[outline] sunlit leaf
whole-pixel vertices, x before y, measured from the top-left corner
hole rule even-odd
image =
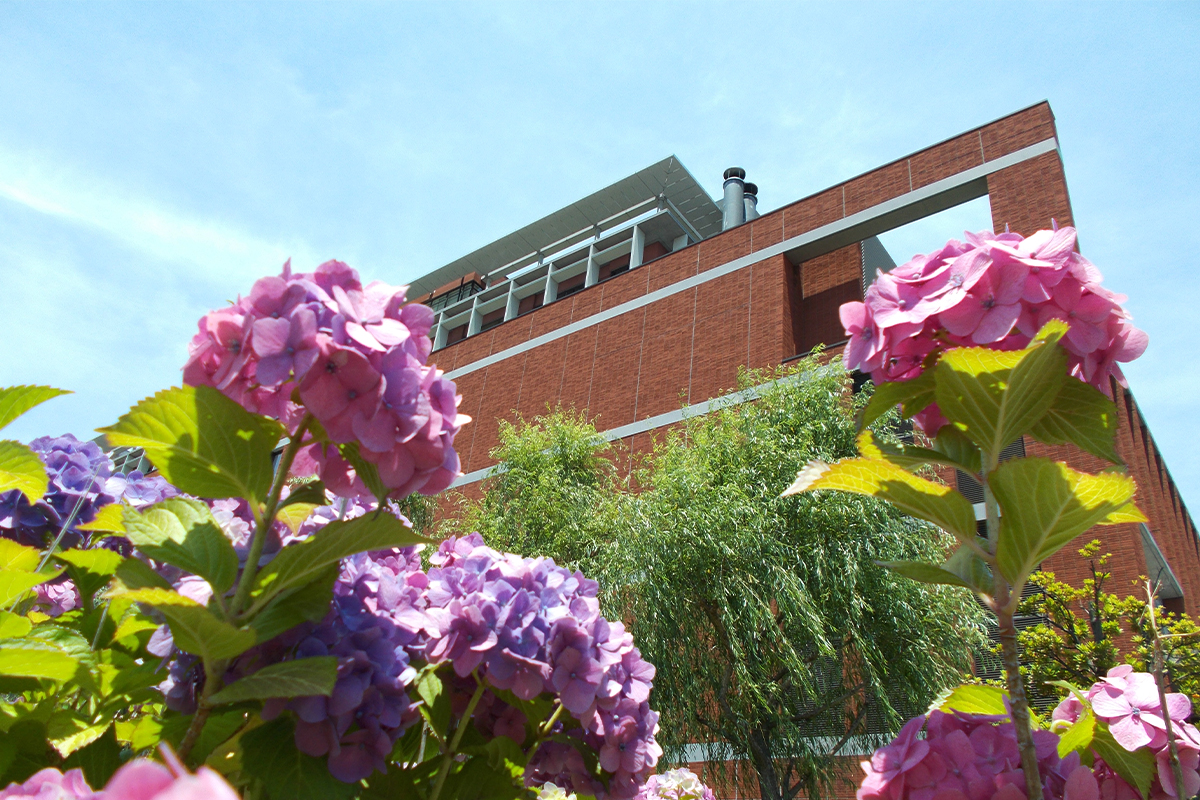
[[[1060,758],[1064,758],[1071,752],[1079,752],[1082,757],[1090,751],[1096,728],[1096,720],[1090,711],[1084,713],[1071,727],[1061,734],[1058,745],[1058,753]]]
[[[4,569],[0,573],[0,606],[7,608],[16,600],[36,586],[54,579],[62,573],[61,569],[48,572],[36,573]]]
[[[34,407],[54,397],[73,393],[69,391],[45,386],[24,385],[4,388],[0,388],[0,430],[5,427],[17,418]]]
[[[1097,724],[1094,731],[1091,746],[1098,756],[1123,779],[1140,793],[1144,799],[1148,797],[1151,784],[1157,769],[1155,756],[1149,748],[1144,748],[1131,752],[1127,750],[1116,741],[1104,725]]]
[[[2,440],[0,444],[0,494],[14,489],[20,491],[31,504],[41,499],[48,487],[48,478],[43,462],[32,449],[16,441]]]
[[[965,470],[970,467],[937,450],[912,445],[896,444],[878,440],[872,431],[864,430],[857,437],[858,450],[863,457],[873,460],[886,460],[907,470],[912,471],[931,464],[939,464]]]
[[[40,553],[35,549],[18,543],[10,539],[0,538],[0,569],[24,571],[35,571],[40,560]]]
[[[75,676],[78,665],[78,660],[57,647],[46,642],[27,638],[0,640],[0,675],[37,678],[44,678],[60,682],[68,681]]]
[[[947,713],[957,711],[971,714],[994,715],[1009,715],[1004,702],[1004,692],[998,687],[973,684],[963,684],[953,689],[950,693],[936,701],[936,709]]]
[[[123,518],[123,504],[112,503],[99,509],[94,519],[90,522],[76,526],[81,530],[105,532],[120,534],[125,534]]]
[[[19,638],[23,637],[28,634],[32,626],[32,622],[26,617],[7,611],[0,611],[0,639]]]
[[[205,503],[183,498],[172,498],[159,503],[140,513],[130,507],[124,510],[124,523],[128,539],[148,557],[174,565],[204,578],[217,592],[224,593],[232,586],[237,574],[238,560],[236,552]]]

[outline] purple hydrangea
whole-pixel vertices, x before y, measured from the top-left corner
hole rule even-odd
[[[113,475],[106,483],[105,491],[119,501],[138,509],[144,508],[167,499],[180,496],[181,492],[159,475],[146,475],[138,469],[125,474],[119,473]]]
[[[696,774],[684,767],[661,774],[651,776],[637,796],[637,800],[715,800],[715,796],[711,788],[705,785]]]
[[[40,548],[57,536],[64,524],[71,518],[69,531],[62,541],[64,545],[71,546],[78,543],[80,537],[75,532],[76,526],[93,520],[99,508],[115,500],[116,496],[108,490],[107,483],[113,473],[112,462],[95,442],[78,440],[71,433],[56,437],[43,437],[33,440],[30,445],[44,463],[49,481],[48,489],[40,500],[32,504],[16,489],[0,495],[0,535]]]

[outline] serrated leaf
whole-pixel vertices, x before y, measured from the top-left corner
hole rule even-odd
[[[170,583],[147,564],[139,559],[131,556],[125,559],[115,572],[116,576],[127,589],[159,588],[169,590],[172,588]]]
[[[332,564],[313,582],[297,589],[280,594],[259,613],[252,618],[249,624],[254,629],[259,643],[268,640],[306,621],[318,622],[328,614],[332,600],[332,589],[339,573],[339,564]]]
[[[142,401],[112,426],[100,430],[112,445],[140,447],[168,481],[183,492],[207,498],[243,497],[253,504],[266,496],[273,477],[272,451],[285,431],[276,420],[248,412],[237,403],[209,386],[168,389]]]
[[[1121,459],[1115,448],[1115,436],[1118,424],[1116,405],[1099,390],[1075,378],[1068,378],[1063,384],[1055,401],[1046,414],[1030,430],[1030,435],[1042,442],[1050,444],[1073,444],[1088,452],[1113,463],[1122,463]]]
[[[1129,502],[1115,510],[1107,516],[1101,524],[1109,525],[1127,523],[1141,523],[1150,521],[1132,502]]]
[[[1113,738],[1105,725],[1096,724],[1091,745],[1098,756],[1122,778],[1139,792],[1143,798],[1147,798],[1153,777],[1157,769],[1156,759],[1148,748],[1143,748],[1133,752],[1128,751]]]
[[[0,640],[0,675],[20,677],[43,678],[59,682],[69,681],[75,676],[78,666],[78,660],[57,647],[46,642],[28,638]]]
[[[117,595],[155,607],[166,618],[176,646],[185,651],[200,656],[207,661],[231,658],[244,652],[257,642],[253,631],[237,628],[220,619],[203,606],[173,591],[162,589],[148,588],[123,592]]]
[[[4,569],[0,571],[0,606],[9,607],[14,602],[36,586],[54,579],[62,573],[62,569],[39,573]]]
[[[910,417],[922,410],[935,400],[933,370],[926,370],[916,378],[906,381],[887,382],[877,385],[867,405],[863,410],[858,425],[860,430],[865,428],[884,415],[897,405],[901,405],[904,417]]]
[[[54,553],[56,558],[71,565],[71,576],[82,596],[90,597],[108,582],[124,558],[117,552],[100,548],[90,550],[74,549]]]
[[[260,781],[269,800],[294,800],[298,798],[322,798],[326,800],[347,800],[355,795],[360,786],[339,781],[330,774],[326,759],[313,757],[300,752],[295,745],[293,723],[287,716],[281,717],[245,733],[241,738],[243,772]]]
[[[6,611],[0,611],[0,639],[19,638],[23,637],[28,634],[32,627],[32,623],[28,618]]]
[[[1063,464],[1040,458],[1022,458],[1004,462],[987,479],[1000,506],[1001,514],[997,560],[1001,573],[1014,585],[1021,585],[1039,563],[1057,552],[1094,525],[1106,523],[1109,516],[1129,503],[1137,487],[1128,476],[1116,473],[1088,474],[1075,471]]]
[[[237,576],[238,560],[236,552],[207,506],[202,502],[181,498],[173,498],[157,504],[142,513],[127,507],[123,516],[127,535],[131,542],[150,558],[165,562],[202,577],[219,593],[228,592]]]
[[[795,482],[783,492],[784,496],[821,489],[832,489],[871,496],[886,500],[907,513],[934,523],[965,542],[976,538],[976,527],[973,507],[963,496],[947,486],[918,477],[889,462],[864,459],[846,459],[831,465],[818,461],[811,462],[799,473]]]
[[[253,613],[265,606],[268,601],[284,591],[309,584],[329,567],[344,558],[362,552],[402,547],[429,541],[414,532],[393,515],[382,509],[350,520],[330,522],[306,540],[288,545],[259,573],[252,594],[256,599]]]
[[[1019,351],[1001,351],[980,347],[952,349],[943,354],[935,369],[937,403],[943,414],[987,454],[997,458],[1004,447],[1032,428],[1049,410],[1066,378],[1066,352],[1057,343],[1068,327],[1061,320],[1051,320],[1043,328],[1029,348]]]
[[[858,450],[863,457],[873,460],[886,460],[907,470],[912,471],[931,464],[939,464],[965,470],[967,465],[960,463],[946,454],[937,450],[911,445],[895,444],[878,440],[872,431],[864,430],[857,437]]]
[[[25,385],[10,387],[0,389],[0,429],[2,429],[26,412],[36,406],[55,397],[73,393],[68,390],[63,390],[46,386]]]
[[[1091,747],[1096,727],[1096,721],[1091,712],[1086,712],[1060,736],[1058,747],[1059,758],[1065,758],[1070,752],[1079,752],[1082,758]]]
[[[123,510],[126,506],[116,503],[112,503],[99,509],[94,519],[90,522],[76,526],[80,530],[107,532],[124,535],[125,531],[123,520]]]
[[[99,739],[111,726],[111,720],[93,725],[69,712],[60,712],[51,716],[47,726],[48,740],[52,746],[64,758]]]
[[[354,469],[356,475],[372,493],[381,506],[385,503],[389,488],[385,486],[374,464],[362,458],[357,442],[337,444],[338,451],[342,456]]]
[[[964,433],[951,425],[945,425],[939,431],[933,443],[934,449],[950,458],[952,462],[959,464],[961,469],[970,474],[977,475],[982,471],[982,462],[980,450]]]
[[[32,572],[36,569],[40,559],[40,553],[34,548],[22,545],[10,539],[0,538],[0,569]]]
[[[436,667],[425,670],[417,682],[417,693],[422,701],[420,712],[434,730],[443,736],[448,732],[451,713],[451,705],[450,694],[446,692],[442,678],[438,675]]]
[[[882,565],[907,577],[924,583],[950,585],[966,587],[979,594],[990,595],[993,591],[993,582],[990,570],[984,561],[966,545],[962,545],[941,566],[920,562],[905,561],[891,562],[878,562]]]
[[[905,577],[927,584],[953,585],[968,588],[972,588],[969,584],[957,575],[944,569],[937,565],[913,561],[880,561],[879,564]]]
[[[285,525],[293,534],[297,533],[300,527],[311,515],[314,510],[320,506],[308,503],[294,503],[279,510],[276,515],[276,521]]]
[[[31,504],[40,500],[47,490],[49,482],[44,464],[33,450],[19,442],[8,440],[0,440],[0,494],[14,489],[20,491]]]
[[[329,696],[333,691],[337,677],[338,658],[334,656],[324,656],[298,659],[272,664],[227,686],[210,697],[210,703],[217,705],[281,697]]]
[[[329,504],[326,488],[320,480],[313,480],[297,486],[293,486],[286,497],[281,502],[279,508],[283,509],[295,504],[302,504],[317,507]]]
[[[1004,692],[999,687],[970,684],[963,684],[952,690],[938,705],[938,709],[944,712],[959,711],[972,714],[993,715],[1009,715],[1004,703]]]
[[[115,726],[110,728],[97,740],[71,754],[63,763],[63,771],[78,768],[82,769],[86,778],[91,786],[104,786],[121,765],[121,747],[117,740]]]

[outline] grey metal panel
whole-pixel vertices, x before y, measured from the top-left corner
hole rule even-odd
[[[573,234],[607,222],[609,227],[625,220],[611,218],[642,202],[656,200],[661,194],[682,213],[694,229],[705,239],[721,230],[721,213],[711,198],[675,156],[670,156],[572,204],[421,277],[410,283],[409,297],[424,295],[473,271],[485,275],[500,267],[550,246]],[[648,205],[635,213],[628,214],[629,219],[653,207]]]

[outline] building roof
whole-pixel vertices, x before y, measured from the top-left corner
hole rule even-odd
[[[694,240],[701,240],[721,231],[721,212],[718,206],[676,157],[672,155],[413,281],[408,292],[409,297],[419,297],[473,272],[485,276],[543,253],[547,254],[604,230],[621,224],[663,204],[691,227]]]

